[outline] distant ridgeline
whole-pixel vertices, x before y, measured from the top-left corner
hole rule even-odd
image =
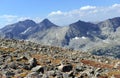
[[[115,17],[115,18],[104,20],[106,21],[102,21],[96,24],[89,22],[80,21],[80,20],[67,26],[58,26],[54,24],[47,19],[44,19],[42,22],[38,23],[33,22],[35,21],[30,20],[20,21],[16,23],[9,25],[6,26],[1,29],[0,30],[0,37],[4,38],[17,39],[23,40],[27,40],[38,43],[47,45],[58,46],[72,49],[85,51],[86,52],[91,52],[92,54],[109,56],[113,56],[119,58],[120,56],[120,17]]]

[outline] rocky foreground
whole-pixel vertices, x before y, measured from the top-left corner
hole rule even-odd
[[[47,46],[45,46],[27,41],[10,40],[6,39],[0,39],[0,78],[120,78],[120,60],[108,57],[100,57],[92,55],[86,52],[73,51],[69,49],[65,49],[57,47]]]

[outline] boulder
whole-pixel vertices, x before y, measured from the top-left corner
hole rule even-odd
[[[44,73],[44,67],[40,66],[35,66],[37,67],[34,67],[30,70],[33,72],[39,72]]]
[[[68,65],[62,65],[58,66],[58,69],[63,72],[70,72],[72,70],[73,66],[70,64]]]
[[[40,74],[39,76],[39,73],[35,72],[31,72],[33,73],[29,73],[25,78],[42,78]]]
[[[7,66],[13,69],[17,69],[18,67],[18,65],[14,62],[12,62]]]
[[[5,78],[10,78],[14,76],[16,74],[12,71],[6,71],[5,74]]]
[[[80,78],[90,78],[87,73],[82,73],[84,74],[81,74]]]
[[[56,76],[55,71],[51,70],[52,71],[47,71],[47,75],[50,76],[56,77],[54,76]]]
[[[32,68],[36,66],[37,64],[37,60],[35,58],[31,58],[28,62],[30,64],[30,68]]]
[[[85,66],[76,66],[75,70],[78,72],[82,72],[87,69],[86,68]]]
[[[120,62],[116,62],[118,63],[115,63],[114,68],[116,68],[120,67]]]
[[[21,58],[16,59],[16,61],[27,60],[28,60],[27,57],[23,56],[19,57]]]

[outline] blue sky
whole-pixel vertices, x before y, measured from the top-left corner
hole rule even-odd
[[[120,12],[119,7],[120,9],[120,0],[1,0],[0,3],[0,28],[8,24],[15,23],[15,22],[27,19],[31,19],[37,22],[39,22],[45,18],[47,18],[49,19],[56,24],[61,25],[65,25],[69,24],[78,20],[91,21],[100,21],[105,19],[119,16]]]

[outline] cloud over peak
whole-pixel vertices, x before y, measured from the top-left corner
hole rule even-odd
[[[79,8],[81,9],[75,9],[67,12],[63,12],[59,10],[60,11],[54,11],[49,14],[48,17],[50,19],[54,22],[61,25],[64,24],[62,25],[67,24],[69,24],[73,22],[78,20],[91,21],[96,22],[94,21],[98,21],[105,20],[106,19],[115,17],[120,16],[120,4],[114,4],[110,6],[99,7],[101,6],[89,6],[91,5],[84,6]]]
[[[6,14],[4,15],[0,15],[0,21],[3,23],[0,23],[0,28],[6,25],[11,24],[16,22],[21,21],[28,19],[34,20],[34,21],[38,23],[39,22],[41,21],[41,18],[37,17],[32,18],[32,17],[19,16],[15,15],[10,15]]]
[[[90,21],[94,22],[104,20],[106,19],[120,16],[120,4],[114,4],[110,6],[92,6],[88,5],[77,8],[79,9],[74,9],[69,11],[65,11],[65,12],[60,10],[54,11],[50,13],[47,16],[46,14],[46,18],[50,19],[50,20],[56,24],[61,25],[67,25],[73,22],[80,20],[86,21]],[[31,19],[37,22],[40,22],[41,20],[41,18],[36,16],[37,17],[29,17],[25,16],[25,17],[23,16],[11,15],[3,14],[5,15],[0,15],[0,20],[2,23],[1,22],[0,26],[3,26],[9,24],[14,23],[18,21],[21,21],[27,19]]]

